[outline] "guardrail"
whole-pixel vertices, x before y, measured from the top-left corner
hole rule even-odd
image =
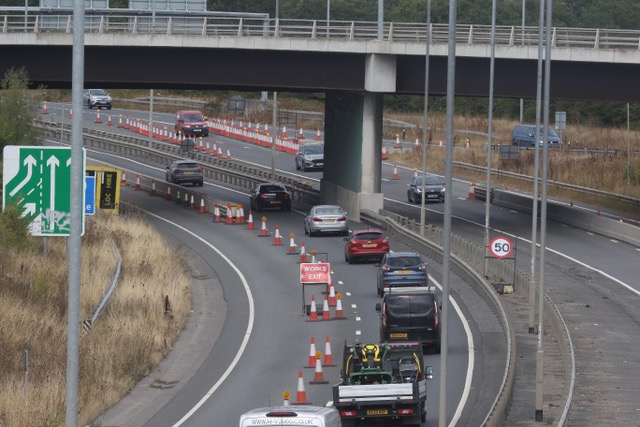
[[[378,40],[378,23],[362,21],[272,19],[226,16],[206,16],[203,12],[198,17],[196,13],[156,13],[153,17],[150,11],[138,11],[134,13],[120,9],[101,10],[86,13],[85,32],[104,34],[111,33],[141,34],[192,35],[215,37],[261,37],[348,40]],[[563,48],[640,50],[640,30],[553,27],[551,36],[552,46]],[[0,15],[0,33],[35,32],[72,32],[73,15],[69,12],[46,9],[34,15],[8,14]],[[425,43],[427,39],[427,23],[393,22],[384,22],[382,26],[382,40],[388,42]],[[497,25],[495,33],[495,45],[516,46],[538,46],[538,26]],[[455,41],[460,44],[489,44],[491,37],[491,25],[457,24]],[[429,28],[430,41],[435,44],[448,44],[448,24],[431,24]]]

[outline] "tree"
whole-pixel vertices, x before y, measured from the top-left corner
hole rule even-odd
[[[28,76],[26,70],[23,68],[18,70],[12,69],[8,70],[0,84],[0,149],[3,150],[6,145],[33,145],[40,139],[40,131],[32,125],[38,114],[38,106],[37,101],[32,98],[27,89],[28,85]]]

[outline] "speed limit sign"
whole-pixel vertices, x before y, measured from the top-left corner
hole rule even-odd
[[[499,236],[492,239],[490,243],[490,250],[493,256],[500,258],[505,258],[509,256],[513,250],[513,246],[510,240],[505,237]]]

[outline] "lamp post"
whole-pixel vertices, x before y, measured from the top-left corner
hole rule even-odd
[[[428,140],[428,99],[429,89],[430,43],[431,7],[431,0],[427,0],[427,15],[426,38],[425,69],[425,84],[424,107],[424,122],[422,136],[422,178],[420,220],[420,235],[425,236],[425,227],[426,207],[425,203],[426,171]]]
[[[631,172],[630,161],[630,105],[628,101],[627,104],[627,190],[629,190],[630,186],[630,176]]]
[[[524,45],[525,41],[525,0],[522,0],[522,11],[521,18],[522,16],[521,25],[521,44]],[[520,113],[519,122],[523,124],[524,105],[523,98],[520,98]]]
[[[327,26],[326,30],[327,38],[329,38],[330,16],[330,0],[327,0],[326,16]]]

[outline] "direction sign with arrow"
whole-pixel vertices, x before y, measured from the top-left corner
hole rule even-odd
[[[65,147],[5,146],[3,152],[3,209],[9,204],[14,204],[20,209],[22,217],[30,218],[29,229],[32,235],[39,236],[68,236],[70,232],[70,191],[71,175],[70,171],[71,157],[71,148]],[[82,153],[83,175],[85,167],[85,149]],[[84,215],[82,215],[82,230],[84,233]],[[82,206],[84,206],[84,194],[82,194],[83,200]]]

